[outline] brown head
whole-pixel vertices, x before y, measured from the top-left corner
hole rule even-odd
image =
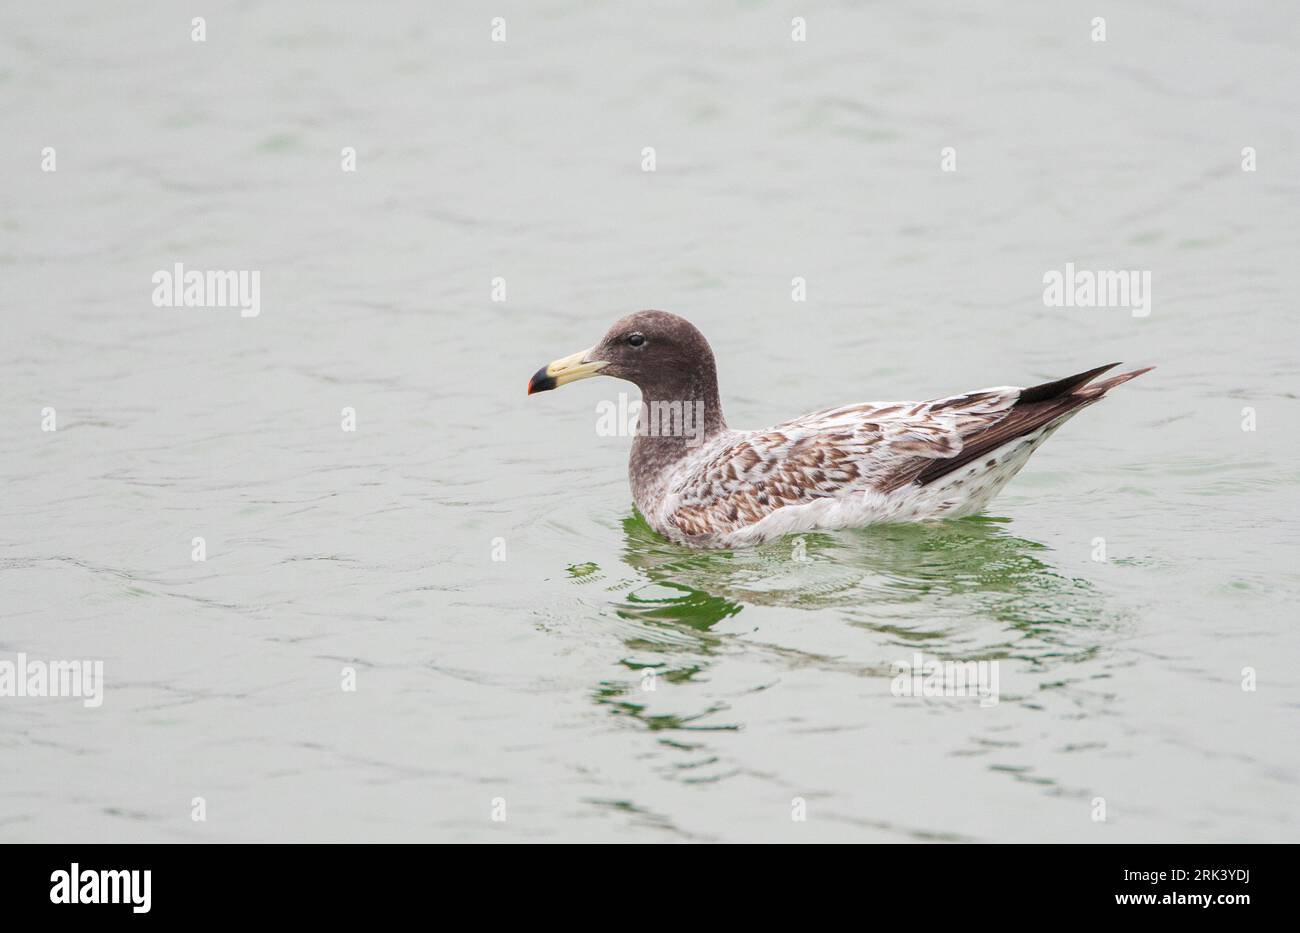
[[[688,320],[664,311],[646,310],[627,315],[613,324],[599,342],[588,349],[554,361],[538,370],[529,381],[528,394],[551,390],[568,383],[598,375],[616,377],[633,383],[641,389],[644,402],[703,402],[706,434],[725,427],[718,398],[716,369],[713,353],[707,340]]]

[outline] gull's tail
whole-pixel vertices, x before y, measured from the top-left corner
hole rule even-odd
[[[1113,363],[1086,372],[1022,390],[1006,417],[963,438],[962,450],[956,457],[932,460],[917,476],[917,482],[924,485],[952,472],[1019,438],[1032,434],[1045,427],[1054,427],[1083,408],[1101,399],[1110,390],[1153,369],[1149,366],[1095,382],[1091,380],[1120,364]]]

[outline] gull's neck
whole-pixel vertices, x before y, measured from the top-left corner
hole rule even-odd
[[[707,366],[693,372],[676,372],[670,378],[642,385],[642,406],[629,463],[629,474],[635,502],[645,512],[643,503],[661,487],[674,466],[704,448],[710,440],[728,430],[719,397],[715,370],[710,359]]]

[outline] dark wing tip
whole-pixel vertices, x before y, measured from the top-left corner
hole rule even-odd
[[[1005,419],[963,438],[965,445],[956,457],[931,461],[917,474],[917,482],[925,485],[979,458],[1003,445],[1062,419],[1099,399],[1109,390],[1155,368],[1148,367],[1117,375],[1095,383],[1090,380],[1120,364],[1113,363],[1086,372],[1023,390]]]
[[[1023,405],[1046,401],[1068,395],[1085,385],[1099,375],[1119,365],[1115,362],[1044,384],[1023,389],[1015,405]]]

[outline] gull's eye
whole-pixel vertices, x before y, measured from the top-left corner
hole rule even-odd
[[[647,341],[644,335],[640,333],[633,333],[628,336],[627,340],[628,344],[634,347],[640,347]]]

